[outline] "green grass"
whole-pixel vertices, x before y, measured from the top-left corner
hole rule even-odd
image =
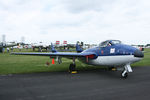
[[[5,52],[4,54],[0,53],[0,74],[10,74],[25,73],[29,73],[46,72],[63,71],[68,71],[68,67],[72,60],[64,58],[62,59],[63,63],[62,64],[58,64],[55,62],[56,64],[54,65],[52,65],[46,66],[46,62],[51,62],[49,58],[50,57],[38,56],[33,56],[17,55],[10,55],[10,54]],[[145,54],[145,56],[143,60],[134,64],[131,65],[134,66],[150,66],[150,52],[146,53]],[[100,67],[94,66],[90,66],[82,63],[77,60],[76,59],[77,70],[86,70],[97,69]],[[26,50],[21,50],[23,51],[30,52],[33,50],[29,49],[28,51]],[[149,51],[150,51],[150,49],[145,49],[146,52]],[[17,51],[19,50],[14,50]]]
[[[146,48],[148,49],[143,50],[145,51],[143,60],[142,60],[139,62],[132,64],[132,66],[136,67],[134,66],[138,67],[136,66],[150,66],[150,49]]]
[[[62,64],[58,64],[55,60],[55,64],[54,65],[50,64],[48,67],[46,64],[46,62],[50,62],[51,64],[51,61],[49,57],[41,56],[34,56],[18,55],[11,55],[8,53],[3,53],[5,54],[0,53],[0,74],[10,74],[25,73],[29,73],[46,72],[63,71],[68,71],[68,67],[72,61],[72,60],[64,58],[62,60],[63,63]],[[80,70],[87,70],[92,69],[97,67],[91,67],[78,61],[77,59],[76,61],[77,69]]]

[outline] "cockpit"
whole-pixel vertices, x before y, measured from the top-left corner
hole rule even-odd
[[[99,45],[99,47],[104,47],[113,45],[118,44],[122,44],[121,41],[117,40],[108,40],[101,42]]]

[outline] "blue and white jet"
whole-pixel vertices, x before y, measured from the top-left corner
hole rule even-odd
[[[143,52],[142,52],[138,49],[128,45],[122,44],[121,41],[117,40],[107,40],[101,43],[100,43],[98,47],[91,48],[86,50],[82,50],[79,45],[76,45],[76,47],[77,53],[69,52],[57,52],[53,46],[54,45],[50,45],[52,46],[52,52],[46,53],[13,53],[11,54],[22,55],[31,55],[44,56],[48,56],[51,58],[57,58],[57,59],[59,63],[63,62],[61,60],[62,57],[69,58],[73,59],[73,63],[70,64],[69,68],[70,72],[75,71],[76,64],[75,63],[75,59],[77,59],[84,63],[91,65],[101,66],[105,66],[111,68],[122,69],[121,77],[123,78],[127,78],[128,74],[128,72],[133,72],[131,66],[130,66],[131,64],[139,61],[143,59],[144,55]]]

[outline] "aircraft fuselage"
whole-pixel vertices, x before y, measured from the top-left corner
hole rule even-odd
[[[144,56],[142,52],[136,48],[133,47],[128,45],[120,44],[115,44],[117,45],[113,45],[104,47],[97,47],[93,48],[83,51],[84,52],[95,52],[95,59],[92,59],[88,58],[88,61],[84,59],[79,59],[83,62],[91,65],[106,66],[118,66],[127,64],[131,64],[135,62],[140,61]]]

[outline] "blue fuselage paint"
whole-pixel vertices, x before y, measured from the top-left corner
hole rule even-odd
[[[122,44],[115,44],[115,45],[103,47],[97,47],[89,49],[88,49],[82,52],[93,52],[97,55],[95,56],[111,56],[126,55],[133,55],[134,53],[137,49],[131,46]],[[111,49],[114,49],[114,52],[111,53]]]
[[[86,59],[80,59],[82,62],[93,65],[104,65],[108,66],[123,65],[127,63],[133,63],[137,61],[141,60],[141,58],[139,59],[136,57],[134,57],[134,54],[137,49],[138,51],[138,49],[128,45],[122,44],[114,44],[114,45],[103,47],[96,47],[89,49],[88,49],[82,52],[93,52],[95,54],[94,59],[90,59],[89,57],[88,61],[88,63]],[[105,62],[107,63],[104,63]]]

